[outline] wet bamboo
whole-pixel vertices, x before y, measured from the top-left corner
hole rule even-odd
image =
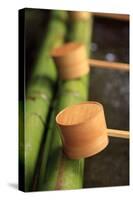
[[[48,27],[47,34],[42,44],[42,47],[39,52],[37,61],[35,65],[29,86],[27,92],[26,96],[25,113],[25,120],[24,143],[24,153],[25,151],[24,160],[22,160],[24,167],[24,172],[25,176],[24,191],[31,191],[31,187],[36,166],[41,143],[43,135],[45,128],[48,113],[53,95],[53,88],[56,82],[56,78],[57,76],[54,63],[50,56],[51,49],[58,46],[63,42],[66,30],[66,23],[65,23],[67,15],[65,11],[53,11]],[[24,159],[20,157],[20,160]]]
[[[77,189],[82,188],[83,184],[84,159],[78,160],[70,160],[63,154],[62,149],[62,143],[59,134],[59,130],[55,122],[55,117],[58,112],[67,106],[84,101],[88,99],[88,94],[89,74],[77,79],[63,81],[59,84],[59,88],[58,90],[56,106],[54,111],[54,118],[53,115],[50,121],[50,126],[51,130],[49,130],[47,135],[51,135],[51,143],[47,142],[50,144],[48,150],[44,149],[43,156],[43,161],[47,157],[45,152],[49,151],[48,162],[43,162],[41,166],[39,182],[37,190],[54,190],[59,189],[57,190],[68,189]],[[92,17],[90,16],[88,20],[84,21],[85,20],[79,20],[72,22],[68,32],[69,38],[68,36],[68,41],[76,41],[84,43],[89,50],[88,52],[90,55],[90,47],[92,27]]]

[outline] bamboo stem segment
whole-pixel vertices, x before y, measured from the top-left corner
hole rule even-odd
[[[65,11],[56,11],[56,15],[59,15],[57,19],[55,16],[55,11],[53,11],[51,19],[49,23],[46,37],[45,37],[36,62],[27,91],[26,97],[25,110],[25,116],[24,139],[24,147],[25,155],[24,159],[20,157],[24,166],[24,170],[25,182],[23,190],[26,191],[33,191],[33,182],[34,176],[38,162],[39,155],[40,149],[44,135],[43,135],[46,128],[47,119],[48,113],[50,107],[50,103],[53,97],[53,90],[56,83],[56,79],[57,77],[55,65],[51,58],[50,53],[52,49],[62,44],[64,40],[64,38],[66,31],[66,20],[62,20],[62,17],[67,15]],[[56,29],[56,35],[55,31]]]
[[[129,64],[117,62],[112,62],[100,60],[94,59],[88,59],[89,66],[90,64],[91,66],[91,67],[106,68],[110,69],[123,70],[128,71],[129,69]]]
[[[41,173],[39,174],[43,174],[40,182],[38,185],[38,190],[52,190],[59,189],[57,190],[68,189],[77,189],[82,188],[83,183],[84,161],[83,159],[77,160],[73,160],[69,159],[63,154],[62,149],[62,144],[61,139],[59,134],[59,130],[56,125],[55,120],[56,119],[51,118],[50,123],[51,125],[52,123],[52,129],[48,131],[52,136],[49,152],[49,155],[45,173]],[[83,77],[76,79],[61,81],[59,83],[59,87],[57,95],[57,104],[54,111],[55,111],[55,115],[56,114],[67,106],[87,100],[88,96],[88,85],[89,77],[88,75],[84,75]],[[92,24],[91,22],[92,18],[91,17],[87,20],[76,20],[73,24],[71,20],[71,22],[67,40],[72,42],[74,41],[83,43],[89,51],[88,47],[91,41]],[[45,149],[44,152],[43,156],[45,159]],[[43,166],[41,168],[43,171]]]
[[[108,131],[108,136],[114,137],[121,138],[129,139],[130,138],[129,131],[119,130],[111,129],[107,129]]]

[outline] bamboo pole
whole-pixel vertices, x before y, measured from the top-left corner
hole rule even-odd
[[[123,70],[128,71],[129,69],[129,64],[125,63],[115,62],[111,62],[102,60],[92,59],[88,59],[88,64],[92,66],[90,67],[94,67],[103,68],[110,69]]]
[[[49,128],[47,135],[49,138],[51,134],[51,141],[46,139],[46,143],[49,142],[49,148],[47,149],[44,148],[42,161],[46,158],[46,152],[49,151],[49,155],[48,160],[46,166],[46,162],[42,162],[37,190],[50,190],[75,189],[82,188],[83,181],[84,161],[83,159],[77,160],[70,160],[63,154],[62,149],[62,144],[59,133],[59,129],[58,129],[55,121],[55,117],[58,112],[67,106],[84,101],[88,99],[88,87],[89,75],[86,75],[77,79],[62,81],[59,85],[59,87],[56,99],[57,99],[56,106],[53,117],[51,117],[50,123],[51,131]],[[68,34],[69,36],[68,41],[76,41],[84,43],[88,50],[89,45],[89,55],[90,53],[91,32],[92,30],[92,17],[90,16],[88,20],[76,21],[73,24],[72,21]]]
[[[130,135],[129,137],[129,131],[119,130],[112,129],[108,129],[108,136],[114,137],[121,138],[129,139]]]
[[[65,23],[66,19],[66,11],[53,11],[51,19],[49,23],[47,34],[44,40],[38,56],[38,59],[35,65],[31,80],[28,88],[26,96],[25,113],[25,120],[24,143],[24,152],[25,150],[24,160],[22,160],[24,166],[25,182],[23,191],[31,191],[32,184],[33,178],[35,171],[39,153],[44,131],[46,127],[46,123],[48,112],[50,107],[50,103],[53,97],[53,89],[55,85],[57,76],[55,66],[50,56],[50,51],[51,53],[52,48],[59,46],[63,42],[66,29]],[[22,159],[20,156],[20,160]]]
[[[117,20],[125,21],[129,21],[129,15],[125,14],[120,14],[106,13],[101,13],[93,12],[93,14],[92,12],[93,16],[103,17],[107,18],[111,18]]]
[[[19,190],[24,190],[24,134],[23,136],[24,132],[24,104],[20,99],[19,102],[19,114],[18,112],[19,118],[19,127],[18,125],[19,129],[19,180],[18,187],[19,185]]]

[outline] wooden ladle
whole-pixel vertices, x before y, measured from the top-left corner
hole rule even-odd
[[[97,67],[111,69],[125,70],[128,71],[129,69],[129,65],[124,63],[113,62],[109,62],[100,60],[92,59],[88,59],[87,54],[86,48],[84,44],[73,42],[69,42],[71,43],[67,43],[57,48],[53,49],[51,55],[53,58],[55,62],[58,73],[60,79],[65,80],[73,79],[78,78],[86,74],[90,71],[90,67]]]
[[[86,46],[80,43],[71,42],[65,44],[60,47],[53,49],[52,53],[51,51],[51,56],[52,56],[55,62],[57,68],[58,74],[60,79],[65,80],[76,78],[78,78],[88,73],[89,71],[88,63],[87,52],[85,47]]]
[[[86,101],[88,102],[85,102],[73,105],[66,108],[57,114],[56,118],[56,122],[61,130],[60,133],[63,145],[64,152],[69,158],[74,159],[78,159],[88,157],[96,154],[103,150],[108,144],[109,140],[109,135],[114,136],[118,135],[119,137],[119,131],[116,131],[111,129],[107,129],[104,112],[103,106],[100,103],[91,101]],[[127,132],[126,134],[127,138],[129,136]]]

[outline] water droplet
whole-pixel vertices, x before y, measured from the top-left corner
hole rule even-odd
[[[112,53],[108,53],[105,55],[105,59],[109,61],[115,61],[116,59],[116,55]]]
[[[96,43],[92,43],[91,46],[91,50],[94,52],[98,50],[98,45]]]

